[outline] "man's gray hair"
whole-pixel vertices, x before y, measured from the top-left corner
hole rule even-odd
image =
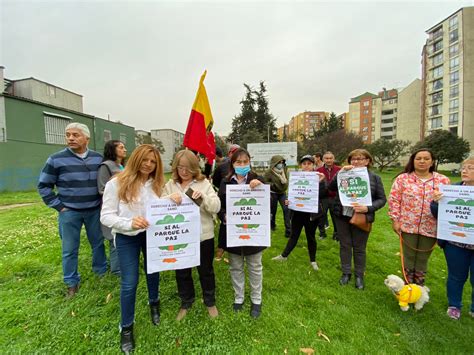
[[[80,123],[74,122],[67,125],[65,130],[73,129],[77,129],[81,131],[87,138],[90,138],[90,132],[88,126],[85,126],[87,125]]]

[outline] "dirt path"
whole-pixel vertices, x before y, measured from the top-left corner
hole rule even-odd
[[[32,205],[39,203],[40,202],[35,202],[33,203],[25,203],[13,204],[0,206],[0,210],[5,210],[14,208],[27,206]]]

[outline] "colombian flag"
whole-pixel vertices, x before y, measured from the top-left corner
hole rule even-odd
[[[203,83],[207,73],[206,70],[201,77],[198,90],[196,96],[191,112],[184,138],[183,145],[189,149],[196,151],[206,156],[208,163],[212,165],[215,158],[215,145],[214,136],[211,130],[214,123],[207,95],[206,90]]]

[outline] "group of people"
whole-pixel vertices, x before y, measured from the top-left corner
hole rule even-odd
[[[347,157],[348,164],[340,168],[334,164],[334,156],[330,151],[322,155],[323,164],[317,168],[314,156],[306,155],[300,159],[301,171],[316,171],[319,176],[319,210],[317,214],[289,210],[286,194],[289,176],[283,156],[272,157],[269,170],[261,177],[252,170],[250,153],[235,145],[230,147],[229,154],[217,166],[211,180],[202,173],[197,156],[191,150],[178,151],[172,163],[171,179],[166,182],[160,152],[152,145],[144,144],[137,147],[124,165],[126,154],[125,145],[119,141],[108,141],[104,148],[104,157],[88,148],[90,133],[88,127],[79,123],[71,123],[65,128],[67,148],[49,157],[40,175],[38,189],[45,203],[58,211],[59,234],[62,242],[62,266],[68,297],[74,296],[79,290],[78,254],[81,228],[85,226],[92,253],[92,270],[100,277],[108,271],[103,238],[110,241],[110,272],[120,275],[121,337],[121,350],[127,354],[135,348],[133,330],[136,294],[139,278],[139,254],[143,254],[151,322],[156,326],[160,321],[159,273],[147,273],[146,230],[149,226],[146,216],[146,203],[152,199],[167,198],[180,205],[186,192],[199,206],[201,223],[200,246],[200,264],[197,268],[204,303],[211,318],[219,316],[215,301],[214,248],[214,221],[216,214],[220,221],[216,258],[221,258],[224,251],[228,251],[230,276],[234,292],[233,311],[243,311],[245,298],[245,269],[250,283],[250,314],[254,319],[261,315],[263,275],[262,255],[265,246],[228,247],[226,235],[226,186],[234,184],[248,184],[252,189],[266,182],[271,186],[271,228],[276,228],[275,219],[278,202],[282,206],[287,244],[282,253],[272,259],[285,261],[295,246],[304,226],[307,240],[310,263],[314,271],[319,269],[316,259],[316,229],[321,226],[325,234],[328,210],[334,225],[334,239],[339,241],[342,274],[339,283],[344,286],[351,280],[353,259],[356,288],[363,289],[366,264],[366,248],[370,231],[362,230],[350,222],[354,213],[363,214],[368,223],[374,223],[376,211],[385,205],[386,199],[381,178],[369,170],[372,205],[347,207],[342,205],[338,195],[337,176],[339,170],[346,171],[359,167],[370,167],[373,159],[366,149],[355,149]],[[403,173],[395,179],[389,199],[390,214],[395,232],[402,238],[407,282],[424,283],[429,255],[436,241],[436,204],[441,197],[437,192],[440,184],[450,184],[449,179],[434,171],[435,159],[430,150],[419,150],[412,155]],[[443,245],[448,265],[448,316],[457,319],[460,314],[462,289],[469,273],[474,285],[474,246],[448,242]],[[181,320],[186,316],[195,300],[195,292],[192,269],[175,270],[177,288],[181,303],[176,319]],[[462,173],[463,184],[474,185],[474,160],[464,162]],[[474,311],[474,298],[471,304],[471,316]]]

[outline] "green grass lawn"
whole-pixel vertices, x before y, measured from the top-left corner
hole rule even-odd
[[[321,270],[315,273],[310,266],[304,234],[286,263],[276,262],[270,259],[282,251],[286,242],[280,211],[277,219],[278,227],[272,238],[272,246],[264,252],[264,283],[262,317],[256,321],[249,317],[249,301],[247,297],[245,312],[236,315],[232,310],[233,294],[227,263],[215,263],[219,317],[211,321],[199,297],[200,291],[197,286],[197,301],[185,319],[179,323],[174,320],[180,305],[173,271],[161,273],[161,288],[162,322],[155,328],[150,322],[145,281],[142,275],[137,296],[135,333],[138,353],[164,352],[169,353],[299,353],[301,348],[309,348],[321,353],[473,353],[474,320],[467,316],[471,289],[467,284],[464,293],[465,308],[460,321],[453,321],[445,315],[447,304],[445,292],[446,266],[442,252],[437,247],[430,260],[427,284],[431,290],[431,300],[422,311],[401,312],[395,299],[383,284],[385,276],[392,273],[400,274],[399,246],[398,239],[392,231],[386,207],[377,213],[376,222],[369,238],[366,283],[365,291],[357,291],[352,283],[342,288],[337,282],[340,276],[338,244],[329,238],[318,242],[317,260]],[[80,252],[79,266],[82,277],[81,289],[76,297],[69,300],[64,297],[65,287],[62,282],[60,242],[57,231],[56,212],[40,204],[0,211],[0,335],[1,353],[92,353],[117,353],[119,349],[119,279],[111,274],[99,280],[90,270],[91,259],[90,248],[84,236]],[[6,204],[39,201],[35,193],[0,194],[0,204]],[[388,193],[393,175],[385,172],[382,176]]]

